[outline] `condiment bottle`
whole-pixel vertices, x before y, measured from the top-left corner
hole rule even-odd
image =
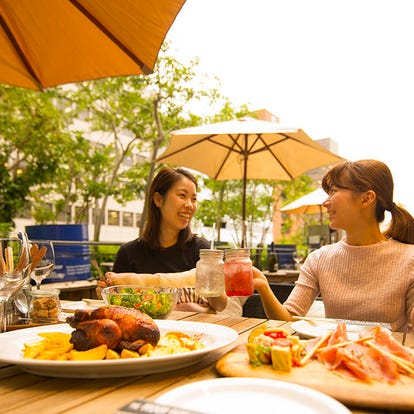
[[[200,249],[200,258],[196,265],[195,290],[197,294],[207,297],[216,297],[222,295],[224,292],[224,264],[223,257],[224,253],[223,250],[204,249]]]
[[[242,248],[238,249],[232,249],[225,252],[225,262],[224,266],[225,280],[225,288],[227,296],[251,296],[254,292],[252,263],[250,257],[250,250],[246,248]]]

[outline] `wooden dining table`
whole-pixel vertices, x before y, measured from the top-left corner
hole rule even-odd
[[[275,272],[263,271],[263,273],[266,277],[270,283],[291,283],[295,282],[298,278],[300,273],[299,270],[289,270],[279,269],[279,270]]]
[[[237,340],[227,348],[209,353],[201,360],[187,367],[165,372],[130,377],[110,378],[56,378],[36,375],[25,372],[14,365],[1,365],[0,370],[0,413],[27,414],[51,414],[60,413],[83,414],[88,413],[111,414],[136,399],[143,399],[154,400],[162,394],[179,386],[202,380],[212,379],[220,377],[216,369],[217,360],[236,347],[246,343],[249,333],[256,327],[264,323],[266,319],[251,318],[225,315],[174,311],[170,314],[168,319],[216,324],[233,328],[238,334]],[[396,412],[391,410],[370,409],[361,407],[348,407],[353,414],[374,414],[385,413],[390,414]],[[290,323],[282,321],[272,321],[273,325],[282,326],[290,332],[294,332]],[[414,335],[409,334],[407,338],[407,345],[414,346]],[[396,336],[401,340],[401,335],[397,333]]]

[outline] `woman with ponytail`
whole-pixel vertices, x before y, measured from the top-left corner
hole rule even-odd
[[[346,161],[336,165],[324,175],[321,185],[327,194],[327,198],[323,204],[327,211],[331,228],[343,230],[346,236],[337,243],[325,246],[310,253],[302,267],[294,289],[283,305],[274,296],[263,274],[255,268],[255,288],[260,293],[263,305],[268,317],[275,319],[291,320],[292,316],[304,316],[317,296],[321,295],[325,308],[325,317],[391,323],[393,330],[402,331],[414,323],[414,219],[407,210],[395,203],[393,197],[394,185],[391,172],[385,164],[376,160],[361,160],[356,162]],[[383,232],[380,226],[385,218],[385,210],[391,213],[391,221]]]

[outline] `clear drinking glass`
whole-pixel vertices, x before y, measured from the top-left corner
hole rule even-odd
[[[53,244],[50,240],[30,240],[30,252],[31,258],[30,271],[30,275],[31,279],[35,281],[37,289],[40,289],[40,285],[42,281],[46,278],[52,273],[55,263],[55,256]]]
[[[238,249],[232,249],[225,252],[224,272],[225,276],[225,289],[227,296],[249,296],[254,293],[253,278],[252,263],[250,257],[250,250],[245,248]]]
[[[218,297],[224,293],[224,265],[223,256],[224,252],[222,250],[206,249],[200,249],[200,258],[196,265],[196,269],[195,290],[197,294],[207,297]]]
[[[27,237],[25,233],[21,232],[0,232],[0,312],[1,316],[0,327],[0,332],[5,332],[7,323],[6,306],[8,299],[24,286],[28,279],[29,251]]]

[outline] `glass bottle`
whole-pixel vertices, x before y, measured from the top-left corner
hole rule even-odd
[[[222,295],[224,292],[224,265],[223,256],[224,252],[222,250],[204,249],[200,249],[200,258],[196,265],[195,288],[196,293],[202,296],[209,297],[216,297]]]
[[[273,245],[268,255],[268,271],[271,272],[277,272],[278,270],[278,259],[276,254],[274,250],[273,249]]]
[[[250,250],[246,248],[241,248],[237,249],[232,249],[225,252],[225,262],[224,266],[225,280],[225,288],[227,296],[251,296],[254,292],[252,262],[250,258]]]

